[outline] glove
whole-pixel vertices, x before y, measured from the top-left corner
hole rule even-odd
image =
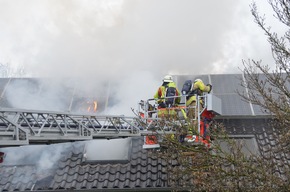
[[[211,87],[210,88],[208,92],[209,93],[210,93],[212,89],[212,85],[211,84],[207,84],[207,86]]]

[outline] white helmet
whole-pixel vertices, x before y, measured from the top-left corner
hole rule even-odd
[[[163,78],[163,82],[173,82],[173,79],[171,75],[167,75]]]
[[[199,82],[204,82],[200,79],[195,79],[194,83]]]

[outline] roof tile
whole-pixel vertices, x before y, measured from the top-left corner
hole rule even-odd
[[[167,173],[167,165],[177,165],[178,161],[174,160],[165,161],[164,159],[154,156],[147,150],[142,149],[143,141],[143,137],[132,138],[132,147],[130,160],[126,163],[107,163],[109,164],[94,162],[91,164],[84,162],[83,155],[85,146],[84,142],[76,142],[66,146],[66,150],[62,154],[55,167],[48,170],[39,171],[37,165],[7,166],[0,165],[0,191],[28,190],[32,189],[36,190],[69,189],[123,189],[127,188],[131,189],[140,188],[163,188],[168,187],[168,180],[170,176]],[[269,127],[268,122],[264,119],[246,119],[242,120],[238,119],[222,120],[230,133],[240,135],[255,135],[257,145],[263,157],[267,158],[271,152],[275,152],[273,157],[277,167],[277,173],[282,174],[286,174],[283,168],[285,166],[289,167],[290,157],[290,153],[284,153],[280,154],[274,150],[277,145],[275,131],[269,131]]]

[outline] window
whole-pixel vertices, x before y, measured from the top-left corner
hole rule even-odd
[[[247,156],[254,155],[258,155],[259,153],[258,146],[255,138],[254,135],[231,135],[229,136],[229,140],[228,142],[223,140],[220,141],[221,147],[225,152],[229,152],[231,151],[230,149],[232,141],[234,141],[237,145],[238,146],[242,147],[241,148],[242,153],[246,155]]]
[[[132,146],[132,138],[124,138],[120,139],[109,139],[111,140],[104,139],[92,140],[87,142],[85,148],[85,162],[90,163],[109,163],[107,162],[114,163],[125,163],[129,161],[130,159],[131,150]]]

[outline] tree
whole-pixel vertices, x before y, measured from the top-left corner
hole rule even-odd
[[[244,68],[243,70],[245,81],[241,84],[249,91],[246,93],[239,93],[242,98],[258,106],[260,106],[263,111],[271,115],[273,119],[273,123],[271,125],[276,131],[276,147],[268,156],[269,161],[265,162],[269,164],[274,163],[271,159],[275,158],[275,153],[290,155],[290,108],[290,91],[289,93],[290,85],[290,2],[287,0],[268,0],[268,2],[271,6],[274,12],[274,16],[282,25],[286,26],[286,31],[281,35],[274,31],[273,32],[271,27],[266,25],[266,17],[259,14],[257,5],[254,2],[251,6],[251,12],[258,27],[262,29],[271,47],[272,55],[275,62],[274,64],[275,68],[271,70],[271,69],[268,65],[264,65],[261,60],[259,61],[251,60],[247,61],[243,61]],[[290,182],[289,160],[286,160],[285,164],[281,165],[287,174],[286,181]],[[277,168],[278,165],[274,165],[274,169]]]
[[[272,114],[279,124],[278,128],[281,132],[283,142],[288,143],[290,142],[290,94],[289,90],[290,84],[290,2],[287,0],[270,0],[268,1],[271,6],[278,21],[285,25],[287,29],[283,36],[279,37],[277,33],[271,31],[271,27],[267,27],[264,16],[260,16],[258,9],[254,2],[251,6],[251,12],[257,25],[263,30],[271,47],[272,53],[275,63],[275,69],[272,71],[268,65],[263,65],[261,61],[249,60],[251,61],[243,61],[244,68],[243,71],[246,84],[242,84],[248,89],[248,93],[239,93],[244,99],[256,105],[261,106],[264,110],[270,114]]]
[[[274,69],[267,65],[264,65],[261,60],[259,61],[251,60],[247,61],[243,60],[243,67],[244,81],[242,80],[242,85],[248,90],[247,93],[237,93],[245,100],[250,102],[255,105],[260,106],[261,110],[271,115],[273,120],[271,125],[276,132],[275,145],[276,145],[275,149],[268,154],[267,161],[261,161],[274,170],[277,169],[277,165],[272,161],[277,153],[290,155],[290,106],[290,57],[290,2],[287,0],[268,0],[269,5],[271,6],[274,13],[274,16],[280,24],[284,25],[286,30],[282,35],[278,35],[278,33],[272,30],[271,26],[267,26],[266,21],[266,17],[260,15],[258,8],[255,2],[251,4],[251,12],[258,27],[262,29],[270,45],[274,62]],[[290,178],[289,177],[290,173],[289,168],[289,160],[285,160],[287,161],[281,165],[288,176],[283,180],[289,182]],[[285,186],[282,181],[281,186]],[[269,177],[274,175],[270,173]]]
[[[208,148],[206,145],[195,143],[180,143],[179,140],[178,129],[173,138],[171,135],[165,135],[161,143],[161,150],[157,152],[158,157],[167,162],[167,170],[169,177],[169,185],[176,191],[262,191],[287,191],[289,190],[287,170],[289,174],[289,167],[286,171],[286,179],[277,174],[276,175],[278,165],[270,158],[274,158],[271,153],[265,160],[265,156],[261,156],[253,153],[247,155],[244,153],[245,143],[230,138],[222,124],[215,121],[211,126],[216,128],[220,132],[211,132],[211,136],[213,136],[217,139],[209,141],[212,147]],[[173,126],[180,129],[184,128],[178,120],[177,123]],[[192,124],[190,123],[183,126],[192,126]],[[196,135],[200,136],[197,132]]]
[[[241,97],[255,105],[260,106],[263,111],[274,118],[271,125],[277,132],[275,140],[276,148],[268,153],[261,156],[253,154],[247,155],[242,152],[243,144],[232,139],[228,136],[222,124],[215,122],[210,126],[217,127],[220,132],[210,132],[217,139],[210,141],[213,147],[209,148],[203,145],[188,145],[179,142],[179,135],[163,137],[162,146],[166,146],[156,154],[161,158],[168,162],[169,183],[176,191],[186,189],[189,191],[289,191],[290,172],[289,169],[289,158],[285,158],[284,164],[277,165],[277,162],[273,160],[277,151],[289,157],[289,148],[290,106],[290,92],[289,94],[290,80],[289,76],[290,70],[290,53],[289,48],[290,36],[290,4],[289,0],[269,0],[277,19],[289,28],[283,36],[279,38],[276,32],[271,32],[271,28],[266,26],[265,22],[265,18],[260,16],[257,7],[255,3],[251,4],[251,11],[254,17],[254,20],[265,33],[271,46],[276,68],[271,71],[270,67],[266,65],[262,65],[262,62],[253,60],[243,61],[244,68],[243,71],[245,80],[241,80],[242,84],[248,91],[245,93],[238,93]],[[183,123],[177,119],[177,124],[171,123],[178,130],[190,129],[188,127],[193,126],[191,122]],[[282,176],[277,173],[277,169],[282,167],[285,174]],[[223,148],[223,143],[227,143],[228,151]],[[167,121],[173,121],[171,118]]]

